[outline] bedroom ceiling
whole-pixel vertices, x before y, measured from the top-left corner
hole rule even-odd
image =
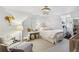
[[[41,8],[42,10],[43,6],[6,6],[2,7],[6,9],[9,10],[13,11],[11,10],[15,11],[20,12],[29,13],[33,15],[41,15],[42,13],[41,12]],[[60,15],[68,13],[70,13],[77,10],[78,9],[79,9],[78,7],[74,6],[49,6],[49,7],[52,11],[51,10],[51,14],[56,15]],[[10,11],[8,11],[8,12],[9,12]],[[17,12],[15,12],[15,13],[16,13]]]

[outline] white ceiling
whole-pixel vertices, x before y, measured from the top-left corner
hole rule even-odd
[[[6,14],[2,16],[4,17],[6,15],[12,15],[16,17],[17,22],[20,22],[21,23],[25,20],[32,17],[31,16],[33,17],[31,18],[41,16],[42,15],[41,10],[43,7],[44,6],[4,6],[0,7],[0,16],[2,14]],[[49,7],[51,10],[51,15],[50,13],[51,16],[54,15],[52,16],[57,15],[62,15],[68,13],[75,12],[73,11],[79,10],[79,7],[73,6],[75,7],[71,6],[49,6]]]
[[[12,10],[20,12],[29,13],[33,15],[41,15],[41,8],[42,10],[43,6],[5,6],[2,8],[5,8],[7,10]],[[49,6],[49,7],[51,10],[51,14],[56,15],[60,15],[73,12],[77,10],[78,8],[79,10],[79,7],[73,6]]]

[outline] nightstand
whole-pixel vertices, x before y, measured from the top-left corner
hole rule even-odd
[[[39,39],[40,37],[39,32],[37,31],[32,31],[27,33],[29,34],[25,37],[24,38],[24,39],[29,40]]]
[[[40,37],[39,32],[31,32],[29,33],[30,37],[30,40],[35,39],[39,39],[39,35]]]

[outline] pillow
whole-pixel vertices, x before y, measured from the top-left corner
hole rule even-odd
[[[41,27],[41,30],[55,30],[53,28],[49,27]]]

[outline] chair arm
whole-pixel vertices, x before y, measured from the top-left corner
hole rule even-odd
[[[0,52],[8,52],[7,45],[3,44],[0,44]]]

